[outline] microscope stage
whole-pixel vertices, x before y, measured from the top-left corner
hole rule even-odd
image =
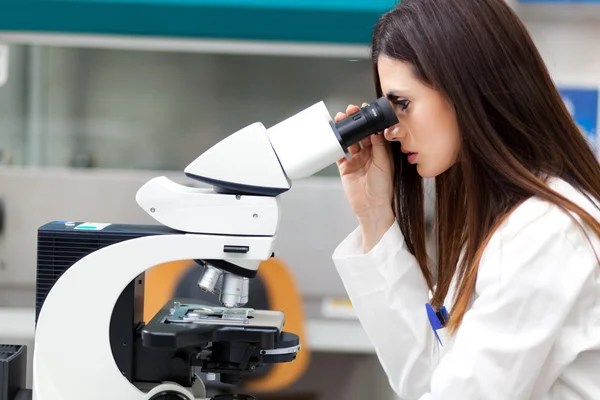
[[[284,323],[284,314],[278,311],[245,309],[228,309],[222,306],[199,304],[181,301],[171,301],[157,313],[151,321],[143,327],[141,334],[144,346],[169,349],[176,349],[196,347],[209,343],[253,343],[268,354],[273,350],[282,348],[294,348],[299,345],[297,336],[282,331]]]
[[[283,312],[266,310],[256,310],[249,308],[228,308],[220,306],[216,306],[200,304],[183,304],[179,302],[174,302],[174,307],[169,310],[169,314],[164,318],[163,323],[180,324],[228,325],[237,326],[274,327],[279,330],[283,329],[284,317]]]

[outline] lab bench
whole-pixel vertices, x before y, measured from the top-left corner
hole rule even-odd
[[[289,389],[282,391],[282,400],[288,392],[294,394],[294,391],[318,393],[317,399],[340,398],[347,400],[358,400],[369,396],[383,400],[397,400],[378,361],[373,348],[358,320],[325,318],[308,318],[305,322],[307,347],[311,353],[311,365],[303,378]],[[27,385],[31,388],[33,356],[35,307],[0,307],[0,342],[28,346],[28,368]]]

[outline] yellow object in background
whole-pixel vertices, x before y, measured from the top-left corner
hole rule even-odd
[[[349,319],[357,319],[355,311],[349,298],[345,297],[339,298],[328,298],[324,299],[321,305],[321,312],[323,316],[328,318]]]

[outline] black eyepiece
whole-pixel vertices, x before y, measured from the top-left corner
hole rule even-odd
[[[340,143],[346,152],[348,147],[371,135],[382,131],[398,123],[398,119],[391,104],[384,95],[356,113],[349,116],[335,124],[339,137]]]

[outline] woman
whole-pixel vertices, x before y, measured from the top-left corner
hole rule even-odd
[[[385,94],[396,109],[400,123],[350,149],[353,157],[337,161],[346,194],[360,225],[335,251],[333,259],[359,317],[397,394],[404,399],[561,399],[600,399],[600,218],[600,169],[596,158],[569,115],[527,31],[503,0],[403,0],[396,8],[380,18],[374,30],[372,52],[378,95]],[[424,212],[423,178],[435,178],[435,220],[436,258],[430,261],[427,254]],[[336,121],[359,109],[351,106]]]

